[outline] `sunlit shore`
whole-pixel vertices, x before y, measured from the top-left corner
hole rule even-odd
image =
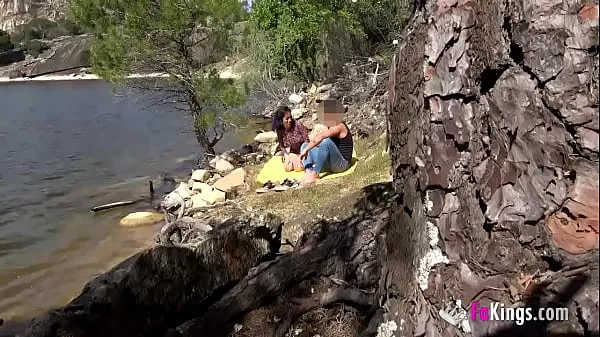
[[[12,78],[6,77],[0,77],[0,83],[26,82],[33,81],[59,81],[82,80],[101,80],[101,78],[94,74],[72,74],[70,75],[44,75],[31,78],[25,77]],[[168,74],[160,73],[151,73],[149,74],[134,74],[127,76],[128,79],[151,78],[167,78],[170,76]],[[224,71],[220,73],[220,78],[231,78],[235,79],[241,77],[237,74],[233,73],[229,71]]]
[[[18,82],[41,81],[56,81],[79,80],[101,80],[101,78],[94,74],[72,74],[70,75],[44,75],[31,78],[25,77],[12,78],[4,77],[0,77],[0,82]],[[168,77],[168,74],[156,73],[150,74],[133,74],[126,77],[132,79],[141,78],[155,78]]]

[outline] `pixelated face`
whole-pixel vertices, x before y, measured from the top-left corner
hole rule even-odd
[[[344,108],[340,101],[331,99],[325,100],[319,103],[317,111],[317,117],[322,123],[328,127],[334,126],[342,122],[344,115]]]
[[[331,112],[329,113],[325,113],[324,116],[323,122],[327,127],[331,127],[336,125],[342,122],[344,114],[342,113],[335,112]]]

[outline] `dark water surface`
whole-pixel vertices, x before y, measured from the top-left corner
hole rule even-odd
[[[113,95],[109,85],[101,81],[65,81],[0,84],[0,318],[7,320],[27,319],[52,307],[63,305],[80,291],[87,280],[149,244],[160,225],[125,229],[117,224],[119,219],[131,211],[148,209],[148,203],[97,214],[90,213],[91,207],[105,203],[136,198],[147,194],[147,182],[162,172],[191,169],[200,150],[184,113],[157,106],[148,109],[148,100],[141,93],[120,97]],[[223,150],[240,144],[239,134],[224,138],[220,146]]]

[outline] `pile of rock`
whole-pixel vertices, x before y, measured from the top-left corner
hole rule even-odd
[[[277,142],[277,134],[273,130],[268,132],[264,132],[257,134],[254,140],[257,145],[259,152],[264,153],[268,155],[274,155],[277,150],[278,143]]]
[[[166,196],[161,203],[161,207],[169,212],[180,211],[179,218],[184,214],[193,215],[188,213],[200,212],[216,204],[232,198],[239,193],[241,188],[245,187],[246,174],[244,169],[240,167],[236,169],[231,163],[220,156],[218,156],[209,162],[213,170],[199,169],[193,171],[190,178],[187,182],[180,182],[177,188]]]
[[[178,188],[186,188],[189,193],[193,207],[198,207],[212,205],[218,202],[222,202],[226,200],[228,195],[235,193],[238,188],[244,185],[245,181],[245,172],[243,168],[234,169],[233,165],[224,159],[218,157],[210,164],[214,163],[214,167],[217,173],[212,174],[207,170],[194,170],[188,183],[181,183]]]
[[[286,100],[275,105],[286,105],[290,107],[293,118],[303,123],[311,131],[317,121],[317,105],[320,101],[330,98],[340,99],[346,110],[346,122],[357,136],[365,137],[377,134],[386,129],[386,106],[387,92],[380,82],[384,76],[374,84],[367,79],[363,81],[357,81],[341,78],[332,83],[318,85],[313,83],[309,88],[305,88],[297,93],[292,93]],[[274,110],[271,106],[264,111],[262,117],[267,118],[272,118]],[[269,138],[271,134],[267,133],[260,137]]]

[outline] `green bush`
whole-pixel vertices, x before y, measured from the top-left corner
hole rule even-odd
[[[403,0],[257,0],[254,4],[249,20],[249,29],[247,48],[250,58],[254,60],[260,71],[267,71],[276,76],[284,76],[295,75],[303,79],[312,80],[322,71],[322,66],[328,62],[319,61],[319,54],[325,53],[331,56],[332,46],[365,50],[365,43],[359,43],[366,40],[367,49],[380,44],[389,45],[408,19],[409,1]],[[337,50],[333,52],[338,57],[344,53],[351,54],[356,50]],[[334,40],[343,36],[344,44]],[[347,32],[340,32],[341,26]],[[338,64],[344,60],[335,60]],[[354,44],[350,47],[348,41]]]
[[[18,26],[13,33],[11,37],[11,42],[15,45],[20,45],[22,44],[27,45],[31,40],[44,39],[51,40],[63,36],[68,36],[79,35],[83,33],[83,30],[72,21],[68,19],[60,19],[55,22],[45,18],[34,18],[28,23]]]
[[[39,40],[31,40],[29,41],[28,41],[26,46],[27,48],[27,53],[32,56],[34,57],[38,57],[41,53],[49,48],[49,46],[45,43]]]
[[[10,35],[6,32],[2,30],[0,30],[0,52],[8,51],[13,49],[13,45],[10,38]]]
[[[356,0],[356,2],[348,1],[345,9],[357,17],[368,39],[371,44],[390,43],[404,26],[408,20],[410,1],[404,0]]]
[[[356,34],[362,34],[362,30],[356,17],[342,7],[331,1],[307,0],[258,0],[254,5],[250,17],[249,48],[254,52],[253,56],[260,68],[267,69],[276,76],[284,76],[292,74],[304,79],[313,80],[319,72],[316,56],[319,51],[323,50],[323,37],[328,26],[334,21],[342,20],[351,31]]]
[[[80,35],[86,32],[80,27],[74,22],[69,19],[58,19],[57,23],[61,30],[65,35]]]
[[[11,42],[16,46],[26,45],[29,41],[42,38],[42,35],[37,31],[31,28],[28,24],[26,24],[15,27],[15,31],[11,35]]]

